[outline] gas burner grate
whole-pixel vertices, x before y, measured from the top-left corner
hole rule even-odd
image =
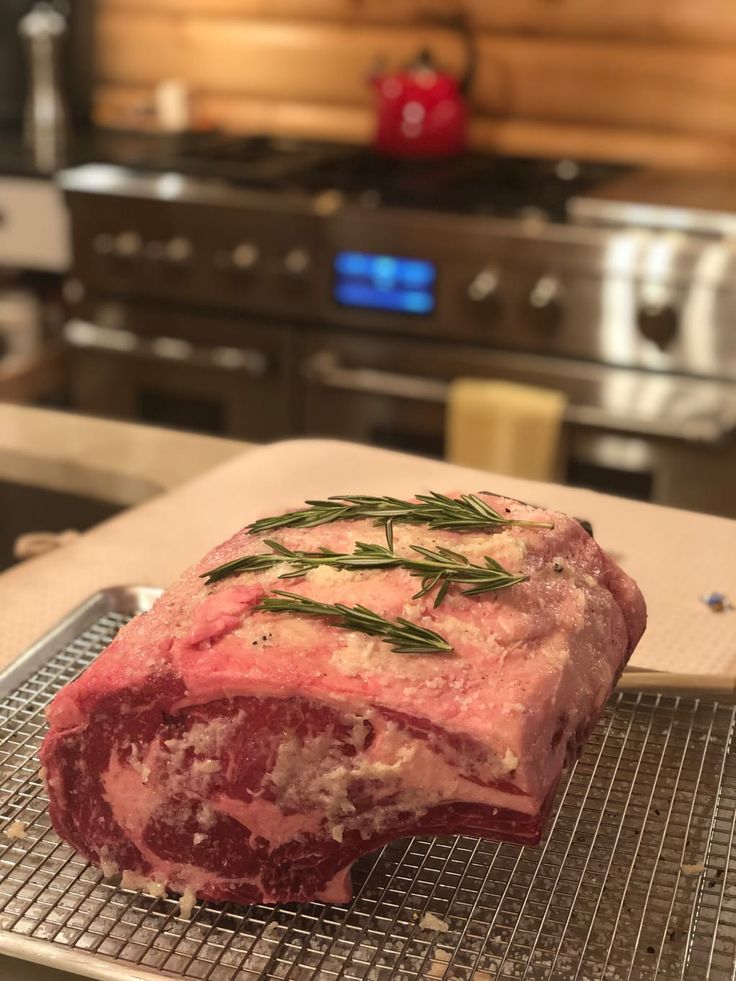
[[[359,863],[355,870],[356,900],[348,907],[312,905],[278,907],[199,904],[189,922],[177,916],[178,904],[115,888],[57,838],[50,826],[36,759],[45,726],[43,709],[55,692],[86,666],[129,618],[125,613],[106,613],[73,640],[0,701],[0,820],[4,828],[17,819],[27,825],[24,838],[0,838],[0,951],[108,977],[126,977],[133,966],[138,978],[180,977],[224,981],[247,979],[443,979],[457,981],[637,979],[731,979],[736,952],[736,754],[729,753],[735,719],[733,709],[688,699],[622,694],[613,698],[579,762],[559,793],[557,810],[545,845],[536,850],[464,837],[420,838],[397,841]],[[441,920],[440,929],[425,929],[427,912]]]
[[[366,205],[376,207],[380,205],[502,217],[540,217],[563,220],[569,199],[627,170],[625,166],[565,160],[495,156],[470,153],[456,157],[432,159],[388,157],[365,148],[356,150],[350,156],[327,159],[294,175],[295,184],[301,189],[315,191],[338,190]]]

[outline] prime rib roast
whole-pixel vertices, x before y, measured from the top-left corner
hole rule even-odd
[[[645,604],[637,587],[575,519],[498,496],[483,494],[460,498],[500,520],[443,526],[441,520],[383,520],[354,506],[320,524],[306,520],[249,526],[213,550],[169,588],[150,611],[133,619],[82,675],[57,694],[48,711],[50,729],[40,753],[56,832],[108,875],[123,874],[123,884],[182,893],[190,907],[194,897],[242,902],[349,901],[351,894],[350,868],[358,857],[397,837],[418,834],[467,834],[533,845],[539,842],[564,767],[576,758],[645,626]],[[468,566],[501,570],[498,585],[473,591],[482,578],[433,576],[436,568]],[[393,623],[393,632],[365,632],[367,622]],[[341,564],[328,556],[357,554],[367,561]],[[426,559],[431,572],[411,566]]]

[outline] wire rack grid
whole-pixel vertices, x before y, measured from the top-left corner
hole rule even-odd
[[[55,963],[105,978],[114,965],[120,976],[193,978],[220,981],[247,979],[344,979],[348,981],[408,981],[419,978],[461,981],[644,981],[654,979],[733,981],[736,958],[736,754],[730,753],[735,710],[691,699],[625,693],[614,697],[572,772],[562,785],[546,842],[536,849],[461,836],[403,839],[360,861],[354,870],[355,900],[347,907],[314,904],[277,907],[199,903],[190,921],[180,918],[175,898],[155,899],[108,883],[56,836],[48,821],[47,802],[38,772],[37,751],[45,730],[44,708],[55,692],[88,665],[130,615],[111,611],[101,616],[0,700],[0,829],[22,821],[22,838],[0,837],[0,950],[18,951],[23,937],[22,955]]]

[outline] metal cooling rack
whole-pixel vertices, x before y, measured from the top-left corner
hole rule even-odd
[[[0,951],[101,978],[270,979],[443,979],[455,981],[642,979],[732,980],[736,958],[736,754],[729,754],[735,710],[690,699],[627,693],[615,696],[560,795],[546,845],[537,850],[463,837],[401,839],[358,863],[355,872],[356,900],[348,907],[311,905],[280,907],[199,904],[189,922],[177,916],[178,904],[113,887],[56,837],[50,827],[35,757],[44,731],[43,709],[53,694],[94,658],[139,604],[149,605],[150,593],[101,594],[28,657],[0,689],[0,828],[17,819],[27,824],[23,839],[0,838]],[[421,920],[428,911],[446,923],[447,930],[424,930]]]

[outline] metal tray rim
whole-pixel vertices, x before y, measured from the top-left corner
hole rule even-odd
[[[50,941],[17,935],[0,928],[0,953],[18,960],[37,964],[50,969],[73,973],[82,977],[109,981],[173,981],[173,976],[155,970],[151,971],[131,965],[118,964],[112,959],[103,959],[93,953],[62,947]]]
[[[70,612],[66,616],[0,672],[0,697],[4,696],[21,683],[54,654],[106,613],[133,614],[148,611],[164,590],[160,588],[147,586],[115,586],[104,588],[94,593]]]
[[[0,698],[24,681],[39,667],[104,614],[114,612],[135,614],[150,609],[163,590],[157,587],[124,585],[103,588],[90,596],[71,611],[0,673]],[[0,928],[0,953],[25,961],[39,964],[52,969],[63,970],[94,979],[103,977],[112,981],[158,981],[166,976],[157,971],[150,971],[129,965],[119,965],[112,961],[103,961],[94,954],[62,947],[39,939],[20,936]]]

